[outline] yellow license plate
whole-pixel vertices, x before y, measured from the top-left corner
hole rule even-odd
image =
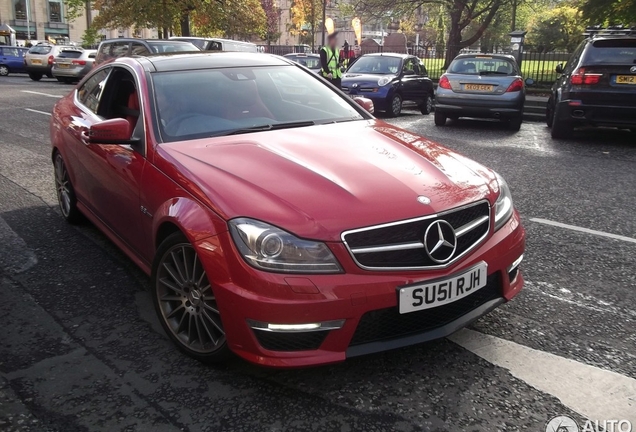
[[[69,64],[58,64],[58,67],[63,68],[69,68]]]
[[[493,91],[494,86],[490,85],[472,84],[465,84],[464,87],[465,90],[476,91],[490,92]]]
[[[38,59],[34,59],[30,62],[32,62],[32,64],[37,65],[41,65],[42,63],[42,61]]]
[[[636,85],[636,75],[618,75],[616,78],[616,83],[619,84],[631,84]]]

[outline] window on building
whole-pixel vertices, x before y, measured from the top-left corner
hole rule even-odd
[[[14,15],[16,20],[27,20],[26,0],[15,0],[13,1],[14,11]]]
[[[49,0],[48,4],[49,12],[49,22],[59,23],[63,22],[62,1],[60,0]]]

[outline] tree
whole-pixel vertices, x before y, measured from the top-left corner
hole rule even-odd
[[[632,26],[636,24],[636,0],[585,0],[581,7],[583,17],[591,24],[623,24]]]
[[[83,47],[88,48],[94,48],[99,43],[100,37],[99,33],[95,27],[91,26],[86,29],[82,37],[81,43]]]
[[[387,15],[387,10],[394,15],[408,16],[413,13],[415,9],[424,5],[437,4],[442,6],[448,18],[448,35],[446,47],[444,69],[448,66],[461,49],[472,45],[480,39],[493,20],[500,8],[512,0],[358,0],[357,8],[375,17],[381,17]],[[474,21],[479,23],[470,34],[462,34]]]
[[[289,30],[292,35],[301,35],[301,41],[306,43],[309,42],[313,50],[314,46],[315,36],[315,31],[321,19],[322,9],[322,0],[293,0],[290,10],[292,23]]]
[[[582,22],[581,13],[578,9],[571,6],[561,6],[548,11],[532,20],[528,28],[528,34],[526,38],[526,44],[531,46],[539,51],[549,51],[558,50],[572,52],[581,40],[585,28]]]
[[[266,41],[268,46],[271,45],[271,41],[278,39],[280,36],[278,20],[279,20],[280,9],[276,5],[273,0],[261,0],[261,5],[265,15],[265,22],[264,29],[261,36]]]

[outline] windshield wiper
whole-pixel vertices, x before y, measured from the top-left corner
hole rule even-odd
[[[481,71],[480,70],[479,75],[488,75],[492,74],[503,75],[508,75],[508,72],[490,71]]]
[[[269,124],[261,125],[250,127],[229,130],[223,131],[210,135],[210,137],[223,136],[235,135],[242,134],[265,131],[281,129],[301,127],[305,127],[315,125],[315,121],[300,121],[296,122],[289,122]]]

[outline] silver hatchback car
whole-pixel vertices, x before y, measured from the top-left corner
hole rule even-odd
[[[508,123],[510,129],[518,131],[522,125],[523,108],[525,100],[525,85],[534,84],[530,78],[524,82],[514,57],[509,55],[489,54],[460,54],[452,62],[446,72],[440,78],[436,93],[435,116],[435,124],[440,127],[446,124],[447,118],[454,119],[461,117],[494,118]]]
[[[52,74],[58,81],[63,82],[70,83],[81,80],[92,68],[94,63],[97,51],[95,50],[86,50],[79,48],[67,48],[62,50],[54,59],[52,69]]]

